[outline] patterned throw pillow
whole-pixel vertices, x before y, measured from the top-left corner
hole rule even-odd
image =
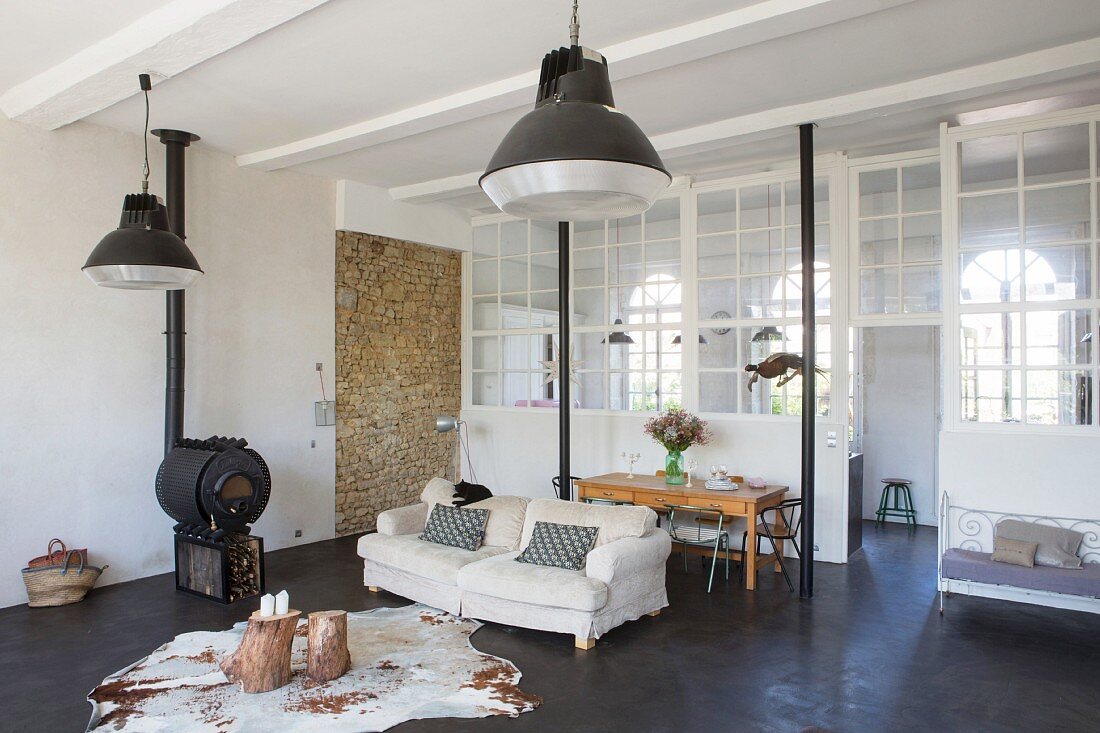
[[[517,556],[515,561],[572,570],[579,570],[585,565],[586,557],[596,539],[599,527],[588,527],[536,521],[532,533],[528,546]]]
[[[433,508],[419,540],[451,546],[472,551],[476,550],[481,546],[489,513],[487,509],[467,509],[437,504]]]

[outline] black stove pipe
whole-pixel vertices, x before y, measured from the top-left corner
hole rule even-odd
[[[166,291],[166,380],[164,446],[165,456],[172,450],[183,435],[184,409],[185,329],[185,290],[179,289]],[[166,206],[168,211],[170,230],[186,242],[185,175],[185,150],[192,142],[200,139],[198,135],[178,130],[159,129],[152,131],[166,147]]]

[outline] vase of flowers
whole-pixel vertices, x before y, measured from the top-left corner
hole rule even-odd
[[[711,440],[712,435],[705,421],[681,408],[675,407],[648,420],[645,425],[644,432],[665,448],[668,453],[665,464],[665,483],[672,485],[680,485],[685,484],[683,452],[693,445],[706,445]]]

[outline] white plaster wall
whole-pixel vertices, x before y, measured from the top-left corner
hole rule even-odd
[[[160,510],[152,490],[162,453],[164,385],[164,293],[95,288],[78,269],[99,239],[117,225],[123,194],[139,190],[141,137],[80,123],[47,133],[0,118],[0,507],[0,607],[26,601],[19,569],[54,536],[90,550],[93,563],[111,565],[100,582],[106,584],[172,570],[172,520]],[[313,426],[313,402],[320,398],[315,362],[325,363],[331,388],[334,354],[334,183],[291,172],[263,173],[239,169],[230,157],[204,150],[201,143],[188,150],[188,241],[207,273],[187,294],[186,436],[205,437],[213,433],[245,436],[270,464],[274,484],[271,504],[255,528],[269,550],[334,536],[334,431]],[[163,195],[163,147],[151,138],[152,191]]]
[[[870,327],[863,331],[863,365],[864,387],[863,419],[864,485],[863,517],[874,520],[883,486],[879,480],[889,477],[906,478],[913,482],[910,488],[919,524],[936,525],[936,447],[938,436],[939,345],[937,328],[929,326]]]
[[[337,184],[337,229],[361,232],[463,251],[470,251],[472,247],[472,229],[468,212],[443,204],[412,204],[392,199],[386,189],[341,179]]]
[[[462,412],[469,428],[471,457],[478,480],[495,493],[543,497],[554,497],[551,480],[558,472],[558,416],[556,410],[508,410],[468,407]],[[709,446],[692,448],[684,455],[695,458],[708,471],[710,463],[725,463],[731,472],[762,476],[770,483],[790,485],[794,496],[800,492],[800,421],[796,418],[767,418],[763,419],[715,419],[709,421],[716,438]],[[584,476],[626,470],[626,464],[618,455],[624,451],[643,453],[635,473],[652,473],[663,466],[665,451],[641,432],[647,416],[574,412],[571,425],[571,469],[574,475]],[[846,495],[845,490],[847,463],[844,447],[826,448],[826,433],[831,430],[844,437],[846,425],[818,421],[817,430],[816,538],[819,549],[815,559],[831,562],[845,562]],[[744,522],[731,527],[731,540],[738,545]]]

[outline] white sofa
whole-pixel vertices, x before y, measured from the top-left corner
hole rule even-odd
[[[433,504],[453,501],[453,484],[435,478],[424,488],[420,503],[383,512],[377,519],[377,532],[360,537],[357,551],[364,560],[364,582],[372,591],[384,590],[463,616],[511,625],[575,635],[577,648],[590,649],[599,636],[627,621],[658,614],[668,603],[665,588],[665,565],[672,546],[667,533],[656,527],[656,515],[650,508],[637,506],[601,506],[550,499],[498,496],[468,506],[490,509],[483,546],[475,552],[418,540]],[[601,528],[583,570],[575,571],[515,562],[516,557],[529,541],[536,520]]]

